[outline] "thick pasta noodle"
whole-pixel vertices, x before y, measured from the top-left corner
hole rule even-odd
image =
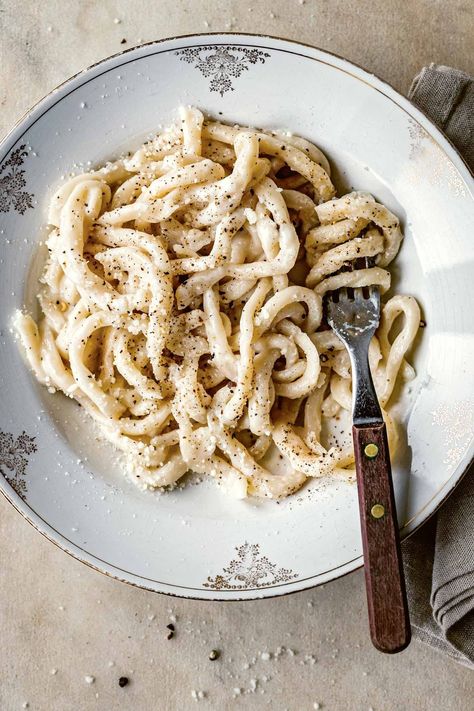
[[[285,497],[299,489],[308,478],[353,475],[353,448],[330,446],[323,441],[324,424],[351,409],[351,376],[349,358],[340,340],[324,325],[322,303],[325,292],[343,287],[376,285],[385,293],[390,287],[390,275],[386,268],[398,251],[402,237],[398,219],[368,193],[355,192],[336,198],[328,161],[318,148],[299,137],[205,121],[201,111],[182,107],[179,121],[128,157],[67,181],[57,192],[50,207],[49,257],[44,271],[39,299],[42,313],[38,324],[25,312],[17,312],[15,322],[31,368],[40,382],[75,399],[99,425],[101,434],[126,455],[125,470],[143,487],[158,488],[175,484],[189,470],[212,476],[233,496]],[[393,448],[397,440],[393,421],[386,411],[397,378],[409,378],[413,372],[405,359],[419,327],[419,307],[411,296],[393,296],[383,307],[380,328],[370,347],[370,362]],[[370,257],[374,266],[347,270],[347,265],[361,257]],[[286,466],[275,469],[267,463],[275,448]]]

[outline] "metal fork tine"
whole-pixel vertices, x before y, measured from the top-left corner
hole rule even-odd
[[[369,297],[371,301],[379,311],[380,309],[380,291],[378,287],[372,286],[370,287],[369,288]]]

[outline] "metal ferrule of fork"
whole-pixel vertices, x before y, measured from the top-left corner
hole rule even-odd
[[[346,343],[350,357],[353,377],[353,421],[354,425],[358,426],[383,423],[383,419],[381,409],[378,402],[370,369],[368,354],[368,344],[364,337],[356,341],[350,346]],[[369,344],[372,337],[372,333],[368,339]]]

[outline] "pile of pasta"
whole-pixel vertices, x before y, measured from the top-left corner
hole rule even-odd
[[[397,253],[402,237],[398,219],[368,193],[355,192],[336,198],[327,157],[315,146],[300,137],[206,121],[199,109],[181,108],[178,121],[132,154],[95,171],[74,177],[59,189],[50,206],[49,256],[41,280],[39,324],[27,312],[16,313],[16,326],[32,369],[41,383],[76,400],[99,426],[102,434],[126,455],[125,470],[143,487],[155,488],[173,485],[189,470],[214,477],[231,495],[282,498],[298,490],[308,478],[351,474],[354,459],[352,447],[325,446],[321,433],[325,419],[339,418],[342,411],[351,409],[351,375],[348,355],[342,343],[323,321],[323,297],[330,289],[376,285],[384,293],[390,288],[390,275],[386,268]],[[383,305],[380,327],[370,346],[370,364],[393,448],[396,430],[386,408],[398,376],[407,380],[413,373],[405,358],[419,327],[420,311],[413,297],[396,295]],[[361,257],[372,257],[374,267],[349,270],[344,267]],[[277,470],[265,465],[275,447],[286,466]],[[391,325],[402,315],[395,336]]]

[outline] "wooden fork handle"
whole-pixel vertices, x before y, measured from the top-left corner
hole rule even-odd
[[[411,638],[411,633],[400,546],[399,533],[393,489],[389,452],[385,424],[354,425],[352,430],[355,455],[367,596],[370,631],[373,644],[380,651],[388,653],[396,653],[407,647]]]

